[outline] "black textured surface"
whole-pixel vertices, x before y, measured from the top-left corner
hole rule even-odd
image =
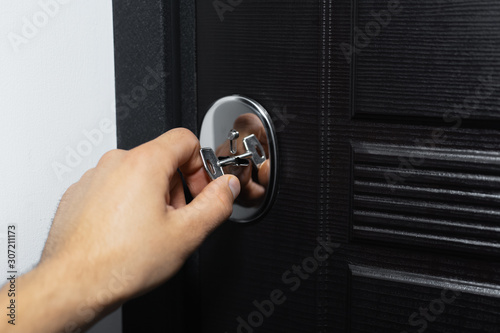
[[[114,21],[118,148],[130,149],[155,138],[171,128],[182,126],[194,129],[195,120],[194,69],[194,1],[148,1],[113,0]],[[195,286],[197,271],[196,255],[194,255],[179,274],[164,285],[152,292],[126,303],[123,307],[123,322],[124,332],[167,332],[197,331],[197,321],[190,320],[190,314],[198,311],[197,290]]]
[[[248,225],[226,224],[210,237],[184,271],[171,283],[125,309],[125,327],[130,332],[237,332],[238,317],[247,318],[256,308],[253,302],[268,300],[273,289],[281,289],[287,298],[253,332],[411,332],[420,331],[449,333],[500,332],[499,187],[500,132],[498,127],[500,79],[499,50],[500,14],[496,0],[400,0],[401,11],[351,58],[346,59],[342,46],[353,44],[354,32],[372,21],[370,11],[380,12],[396,1],[302,0],[272,0],[216,1],[226,7],[222,21],[210,0],[197,0],[195,46],[193,2],[168,2],[182,14],[168,22],[176,27],[166,34],[167,11],[163,2],[115,2],[115,13],[129,23],[125,30],[119,21],[117,64],[117,79],[141,78],[137,69],[147,65],[153,51],[173,44],[172,63],[173,88],[157,94],[153,107],[144,118],[125,123],[119,138],[125,148],[179,123],[196,131],[210,105],[221,97],[237,93],[256,99],[271,113],[277,129],[281,163],[279,174],[280,193],[272,210],[262,221]],[[285,272],[314,254],[318,236],[340,243],[340,247],[293,291],[281,278]],[[412,315],[429,306],[448,288],[459,290],[461,294],[425,323]],[[174,104],[181,107],[181,114],[155,112]],[[139,54],[127,53],[131,44]],[[152,120],[156,117],[164,123],[160,126]],[[118,3],[134,7],[116,8]],[[171,102],[166,91],[174,92]]]
[[[155,89],[148,90],[143,87],[144,80],[151,72],[147,69],[160,70],[171,73],[170,64],[167,64],[165,53],[167,35],[165,19],[163,15],[165,8],[162,1],[138,1],[116,0],[113,4],[115,51],[115,78],[117,109],[117,124],[118,148],[125,149],[131,149],[162,134],[168,127],[173,125],[172,117],[168,117],[166,113],[166,107],[171,104],[172,96],[167,90],[171,91],[170,75],[160,79],[159,83]],[[151,332],[164,332],[171,323],[155,320],[171,309],[165,300],[168,290],[168,286],[164,286],[151,293],[126,303],[123,307],[123,332],[136,332],[145,330]],[[134,92],[137,99],[127,103],[126,98],[131,99]],[[136,94],[145,91],[145,96]],[[145,306],[152,303],[156,306]],[[171,283],[176,283],[175,278]]]
[[[380,20],[388,22],[386,26],[381,28],[379,34],[369,39],[369,45],[356,55],[353,63],[354,107],[353,112],[357,115],[382,115],[391,116],[428,118],[442,122],[444,110],[453,110],[455,104],[462,104],[466,98],[470,99],[469,104],[474,105],[477,91],[480,95],[488,94],[467,118],[475,120],[479,119],[500,120],[500,94],[498,83],[500,68],[500,2],[493,0],[470,1],[460,0],[449,1],[401,1],[399,13],[391,15],[391,19],[384,17]],[[375,19],[371,12],[380,12],[387,9],[387,1],[364,0],[355,2],[355,25],[366,32],[366,25]],[[489,75],[494,76],[492,82],[496,82],[496,91],[488,95],[489,88],[483,86],[480,90],[476,90]]]
[[[114,0],[113,6],[115,25],[114,29],[115,47],[115,67],[117,110],[117,130],[119,148],[129,149],[154,138],[166,131],[167,127],[175,124],[174,116],[166,114],[166,107],[172,105],[172,72],[171,63],[166,55],[167,43],[169,41],[166,37],[168,33],[164,16],[159,14],[166,12],[164,1],[145,1]],[[154,89],[148,90],[143,87],[143,80],[151,74],[148,68],[162,70],[168,73],[167,77],[160,80],[160,84]],[[128,104],[126,98],[133,100]],[[136,100],[132,96],[135,91]]]
[[[352,64],[347,61],[340,45],[353,43],[353,30],[365,28],[371,11],[387,9],[389,1],[343,1],[330,2],[331,28],[326,40],[330,39],[327,88],[328,121],[327,142],[329,184],[326,232],[345,245],[326,269],[326,317],[324,329],[328,332],[472,332],[500,332],[500,305],[495,299],[500,296],[498,251],[500,226],[497,210],[500,198],[499,188],[492,181],[500,176],[499,163],[500,131],[494,122],[481,119],[498,117],[498,62],[496,36],[500,29],[500,14],[495,1],[398,1],[403,10],[364,47],[360,48]],[[464,293],[435,318],[427,321],[427,327],[410,319],[413,313],[429,306],[451,282],[456,280],[456,285],[492,285],[485,294]],[[367,267],[374,273],[365,278],[350,273],[349,265]],[[477,102],[476,110],[456,109],[455,105],[467,104],[467,98]],[[427,285],[423,287],[413,274],[420,274]],[[398,282],[390,281],[391,271],[400,277]],[[476,96],[476,87],[482,87],[481,97]]]
[[[254,98],[272,112],[286,106],[287,114],[292,116],[286,126],[275,116],[275,126],[281,128],[278,139],[281,159],[279,198],[268,216],[257,224],[244,226],[228,224],[216,232],[202,248],[200,257],[203,332],[236,332],[239,316],[246,318],[256,308],[251,302],[265,300],[273,289],[279,288],[286,292],[287,300],[254,331],[261,332],[413,332],[425,326],[409,319],[421,307],[428,307],[444,288],[464,288],[463,293],[437,317],[427,321],[427,332],[500,332],[500,296],[498,251],[500,232],[498,180],[500,176],[499,161],[500,133],[495,123],[499,113],[499,48],[500,14],[495,1],[398,1],[402,9],[368,44],[360,48],[352,59],[346,59],[341,45],[353,44],[353,32],[372,21],[370,12],[387,9],[389,1],[244,1],[225,12],[222,22],[211,2],[199,0],[198,5],[198,123],[212,102],[223,96],[236,93]],[[329,236],[342,246],[293,293],[282,281],[282,273],[312,254],[316,238]],[[470,114],[466,107],[456,110],[455,104],[476,105]],[[409,168],[400,161],[409,158],[419,162]]]

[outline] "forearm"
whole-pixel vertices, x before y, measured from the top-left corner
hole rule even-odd
[[[61,265],[51,262],[45,262],[30,272],[20,277],[16,282],[15,305],[15,320],[10,322],[11,318],[5,315],[1,315],[0,332],[20,332],[24,333],[37,332],[70,332],[74,333],[81,332],[90,326],[105,314],[118,305],[115,297],[102,297],[101,302],[97,301],[98,296],[95,290],[99,290],[99,287],[86,284],[89,279],[77,271],[71,272],[72,268],[67,265]],[[0,302],[1,308],[6,309],[10,302],[9,291],[9,283],[0,290]]]
[[[61,200],[42,254],[42,260],[38,267],[16,281],[16,315],[15,326],[8,323],[9,318],[5,314],[9,305],[8,286],[0,290],[0,321],[0,332],[50,332],[82,332],[103,316],[120,306],[125,300],[148,291],[163,283],[177,272],[185,260],[211,231],[231,215],[233,202],[240,192],[240,183],[236,177],[228,175],[210,181],[204,169],[198,140],[194,134],[184,129],[175,129],[130,151],[114,150],[105,154],[96,167],[86,172],[81,179],[67,190]],[[192,202],[186,205],[183,178],[194,198]]]

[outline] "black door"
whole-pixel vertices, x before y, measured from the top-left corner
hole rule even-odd
[[[195,32],[195,47],[186,52],[185,30],[181,29],[178,62],[179,99],[183,104],[179,122],[197,132],[204,115],[214,100],[237,93],[255,99],[272,114],[278,134],[280,161],[278,198],[269,214],[259,222],[246,225],[227,223],[213,234],[178,278],[155,295],[157,302],[165,302],[165,316],[156,321],[172,320],[170,296],[182,301],[180,331],[227,332],[500,332],[500,2],[492,0],[367,0],[339,1],[197,0],[194,11],[182,11],[176,26]],[[186,59],[195,60],[196,67],[185,75]],[[195,76],[196,92],[189,93],[186,83]],[[141,306],[138,300],[126,312]],[[188,103],[196,99],[196,108]]]

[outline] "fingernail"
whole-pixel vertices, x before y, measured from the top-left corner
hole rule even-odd
[[[241,189],[239,180],[235,177],[231,177],[229,181],[229,186],[231,191],[233,195],[233,198],[236,199],[236,198],[239,194]]]

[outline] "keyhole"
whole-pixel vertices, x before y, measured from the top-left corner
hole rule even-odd
[[[215,168],[212,163],[211,161],[207,160],[206,163],[207,161],[207,166],[209,170],[212,175],[215,175]]]

